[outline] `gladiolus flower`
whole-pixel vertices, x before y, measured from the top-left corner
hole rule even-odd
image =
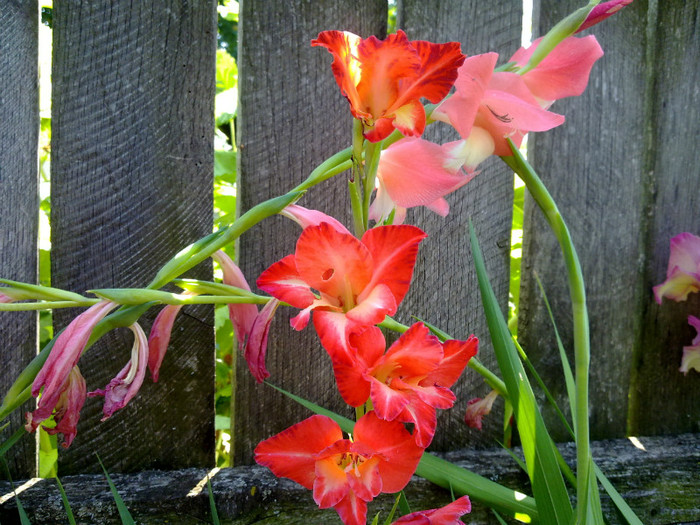
[[[148,367],[151,372],[153,382],[157,382],[159,378],[159,370],[168,348],[175,319],[183,305],[166,305],[159,313],[154,321],[149,335],[148,344],[149,351],[148,356]]]
[[[276,310],[280,303],[278,299],[272,299],[265,305],[255,319],[251,328],[251,331],[245,346],[244,356],[252,375],[254,376],[257,382],[261,383],[270,375],[266,368],[265,362],[268,336],[272,320]]]
[[[468,496],[463,496],[441,508],[415,512],[402,517],[395,521],[391,525],[462,525],[461,516],[471,511],[471,504]]]
[[[434,119],[446,122],[454,127],[463,139],[471,141],[470,148],[476,150],[469,154],[476,159],[484,159],[492,154],[504,156],[512,154],[505,138],[509,138],[519,147],[523,137],[530,131],[545,131],[564,123],[564,117],[542,109],[520,75],[507,72],[494,72],[494,67],[498,57],[497,53],[488,53],[467,58],[459,70],[459,75],[455,83],[456,91],[454,95],[442,103],[431,115]],[[493,141],[485,140],[485,134],[481,131],[473,138],[472,134],[479,129],[484,130]]]
[[[427,235],[418,228],[411,226],[381,226],[368,230],[360,240],[348,233],[339,232],[326,222],[305,228],[297,241],[296,252],[273,264],[259,276],[257,284],[260,289],[302,311],[291,320],[292,327],[299,331],[307,325],[311,311],[315,311],[314,324],[324,347],[340,345],[344,347],[346,336],[354,326],[368,326],[381,322],[386,315],[393,315],[408,290],[414,267],[419,243]]]
[[[611,0],[609,1],[600,3],[593,8],[586,19],[576,31],[576,33],[580,32],[608,18],[626,6],[632,3],[633,0]]]
[[[700,238],[686,231],[672,238],[670,244],[670,254],[667,272],[667,280],[653,288],[656,300],[660,305],[664,296],[677,302],[686,300],[689,293],[700,291]]]
[[[395,342],[385,354],[386,344],[380,329],[374,326],[350,335],[349,342],[355,351],[347,353],[330,350],[339,391],[345,402],[353,406],[360,406],[370,397],[378,417],[387,420],[414,423],[416,443],[424,448],[430,444],[436,429],[436,409],[446,409],[452,407],[456,398],[449,388],[456,382],[469,361],[477,352],[478,341],[473,335],[466,341],[448,340],[443,344],[421,323],[416,323]]]
[[[419,99],[424,98],[435,104],[448,94],[457,76],[457,68],[465,61],[458,42],[439,44],[422,41],[409,41],[404,32],[399,30],[382,41],[373,36],[363,39],[353,33],[336,31],[322,31],[310,45],[325,47],[334,57],[332,68],[337,83],[343,95],[349,102],[353,116],[363,122],[365,138],[372,142],[383,140],[395,129],[408,136],[421,136],[425,125],[425,111]]]
[[[228,305],[230,319],[234,327],[235,334],[238,341],[239,348],[242,352],[245,347],[246,340],[249,335],[258,312],[257,305],[242,303]],[[213,259],[218,262],[222,270],[224,284],[237,287],[247,291],[251,291],[249,286],[241,270],[225,252],[219,250],[212,255]]]
[[[147,338],[144,332],[138,324],[134,323],[130,328],[134,334],[134,343],[132,347],[131,358],[119,373],[109,383],[104,390],[100,389],[87,393],[88,397],[105,396],[102,422],[110,417],[118,410],[123,408],[137,393],[143,382],[148,364],[149,355]]]
[[[690,369],[694,369],[698,372],[700,372],[700,319],[691,315],[688,319],[689,324],[695,328],[697,332],[696,337],[692,340],[691,346],[687,346],[683,348],[683,353],[680,371],[687,375],[687,374]]]
[[[337,231],[343,233],[350,233],[345,226],[336,219],[324,213],[317,210],[311,210],[295,204],[292,204],[283,209],[280,214],[292,220],[304,229],[310,226],[317,226],[323,222],[325,222],[332,226]]]
[[[593,35],[581,38],[569,37],[561,42],[535,67],[521,76],[527,87],[537,100],[541,107],[546,109],[556,100],[567,97],[581,95],[587,86],[591,69],[594,63],[603,56],[603,51]],[[535,40],[528,48],[521,48],[511,57],[510,62],[514,62],[520,67],[525,66],[542,39]]]
[[[95,326],[101,320],[118,305],[111,302],[101,301],[76,317],[57,337],[53,347],[45,363],[37,375],[32,385],[32,394],[35,398],[43,390],[37,409],[27,415],[27,431],[35,431],[39,424],[50,416],[55,409],[63,411],[62,418],[69,418],[63,427],[69,434],[64,433],[65,443],[69,444],[75,436],[75,425],[82,403],[78,403],[80,388],[79,379],[73,372]]]
[[[449,205],[443,197],[470,181],[473,175],[466,175],[461,169],[466,160],[466,155],[462,154],[462,141],[440,145],[418,138],[405,138],[391,145],[381,153],[377,173],[379,184],[376,197],[369,211],[369,217],[378,222],[384,221],[395,207],[394,225],[402,223],[407,208],[418,206],[425,206],[442,216],[446,216],[449,211]]]
[[[68,448],[77,434],[77,425],[81,411],[86,399],[86,386],[85,381],[80,372],[78,367],[74,366],[62,388],[54,409],[54,419],[56,423],[54,428],[44,427],[44,430],[50,434],[62,433],[63,437],[63,441],[61,444],[64,448]],[[26,431],[35,431],[40,421],[35,421],[32,413],[28,413],[27,418]]]
[[[277,477],[286,477],[313,491],[314,500],[322,509],[334,507],[345,525],[366,525],[367,503],[381,492],[394,493],[403,489],[412,476],[424,450],[417,446],[409,432],[399,423],[380,420],[372,411],[356,421],[352,440],[344,438],[339,425],[326,416],[315,415],[260,443],[255,450],[255,459],[258,464],[268,467]]]
[[[493,390],[484,398],[476,398],[469,400],[465,416],[465,422],[469,427],[482,430],[482,418],[490,413],[494,402],[499,395],[497,391]]]

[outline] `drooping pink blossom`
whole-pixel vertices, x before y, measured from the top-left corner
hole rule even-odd
[[[471,428],[482,430],[482,418],[490,413],[494,402],[499,395],[497,391],[493,390],[484,398],[474,398],[468,401],[468,404],[465,415],[465,423]]]
[[[350,233],[345,226],[336,219],[320,211],[308,209],[296,204],[292,204],[283,209],[280,214],[292,220],[304,229],[310,226],[318,226],[321,222],[326,222],[339,232],[344,233]]]
[[[623,8],[632,3],[633,0],[611,0],[609,1],[600,3],[593,8],[585,20],[576,31],[576,33],[580,32],[596,24],[601,22],[619,11]]]
[[[556,100],[567,97],[581,95],[587,86],[591,70],[595,62],[603,56],[603,51],[594,36],[580,37],[568,37],[558,44],[538,65],[521,76],[527,87],[543,108],[548,108]],[[517,66],[522,67],[526,65],[542,40],[542,38],[536,40],[527,48],[522,47],[510,58],[510,62],[515,62]]]
[[[166,305],[159,313],[153,323],[148,340],[148,346],[149,350],[148,357],[148,367],[151,373],[153,382],[157,382],[159,378],[159,371],[168,348],[175,319],[183,305]]]
[[[683,348],[683,352],[680,370],[682,373],[687,374],[692,369],[693,369],[700,373],[700,319],[694,316],[690,315],[688,319],[689,324],[695,328],[697,333],[690,346],[686,346]]]
[[[266,368],[266,356],[268,335],[274,315],[280,303],[278,299],[272,299],[264,306],[256,317],[252,326],[250,334],[246,342],[244,353],[245,358],[251,373],[258,383],[262,383],[270,374]]]
[[[666,280],[653,288],[654,293],[657,303],[661,304],[663,296],[678,302],[686,300],[689,293],[700,291],[700,237],[684,232],[673,237],[670,242],[670,253]]]
[[[471,503],[468,496],[462,496],[451,503],[441,508],[415,512],[402,517],[392,523],[392,525],[462,525],[461,516],[471,512]]]
[[[242,303],[228,305],[230,319],[234,327],[234,331],[238,342],[239,350],[244,351],[246,340],[249,335],[255,319],[258,314],[258,310],[255,304]],[[212,255],[213,259],[218,262],[222,270],[224,284],[237,287],[247,291],[251,291],[249,286],[241,270],[225,252],[220,250]]]
[[[443,197],[467,183],[473,178],[473,174],[463,173],[462,166],[467,160],[462,148],[463,140],[440,145],[418,138],[405,138],[391,145],[381,153],[377,171],[378,187],[376,197],[369,209],[369,218],[381,223],[396,209],[393,224],[401,224],[405,216],[406,208],[425,206],[442,216],[446,216],[449,211],[449,205]]]
[[[78,366],[74,366],[69,375],[62,388],[53,411],[54,415],[55,427],[51,428],[44,426],[44,430],[50,434],[57,434],[59,433],[63,435],[62,447],[68,448],[74,439],[77,433],[77,425],[81,411],[86,399],[86,386],[85,381],[80,372]],[[27,431],[31,432],[35,430],[40,422],[35,420],[33,413],[27,413],[27,422],[25,427]]]
[[[339,425],[326,416],[315,415],[260,443],[255,450],[255,459],[258,464],[268,467],[276,476],[288,478],[313,491],[314,499],[321,509],[334,507],[345,525],[366,525],[367,503],[380,493],[394,493],[403,489],[412,476],[424,450],[416,445],[410,433],[399,422],[389,422],[379,419],[374,412],[369,412],[359,419],[355,425],[352,439],[344,439]]]
[[[407,136],[421,136],[425,125],[425,111],[419,99],[424,98],[436,104],[449,93],[457,75],[456,71],[464,59],[458,42],[439,44],[423,41],[409,41],[404,32],[400,30],[382,41],[373,36],[364,39],[350,32],[332,31],[322,31],[310,45],[325,47],[334,57],[332,68],[337,83],[343,96],[348,100],[353,116],[362,121],[365,138],[373,143],[383,140],[395,129]]]
[[[35,431],[41,422],[47,419],[61,402],[65,411],[63,417],[69,420],[64,424],[68,429],[68,435],[64,434],[66,440],[69,444],[75,435],[73,431],[73,420],[77,420],[77,413],[82,405],[78,406],[77,398],[80,391],[80,380],[73,372],[94,328],[117,304],[106,301],[101,301],[76,317],[56,338],[52,349],[45,363],[37,375],[32,385],[32,395],[36,397],[42,393],[36,410],[27,414],[27,423],[26,427],[28,431]]]
[[[105,396],[102,422],[110,417],[118,410],[122,409],[136,395],[142,384],[145,377],[149,356],[148,341],[144,332],[137,322],[129,327],[135,335],[131,353],[131,358],[118,374],[114,377],[104,389],[100,389],[87,393],[88,397]]]

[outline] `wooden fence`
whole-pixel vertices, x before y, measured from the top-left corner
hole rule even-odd
[[[686,303],[654,303],[650,287],[664,280],[671,236],[683,231],[700,232],[699,148],[700,96],[697,62],[700,54],[700,11],[697,0],[639,0],[594,30],[607,55],[595,65],[586,94],[558,102],[553,109],[567,116],[565,126],[533,138],[530,146],[533,162],[556,199],[571,228],[587,281],[592,336],[591,427],[593,438],[700,432],[700,373],[679,374],[681,348],[694,337],[685,317],[700,313],[698,294]],[[216,1],[134,2],[58,0],[53,9],[52,285],[81,292],[93,287],[144,286],[178,249],[211,231],[212,220],[213,123]],[[265,1],[242,1],[239,31],[239,202],[242,210],[295,186],[321,161],[349,144],[351,125],[347,104],[336,88],[327,53],[308,44],[323,29],[346,29],[362,35],[385,35],[387,4],[381,0]],[[87,400],[74,444],[58,457],[62,474],[98,472],[95,450],[111,472],[213,465],[214,437],[214,338],[212,308],[187,306],[178,320],[159,384],[145,383],[137,399],[105,423],[100,423],[101,400]],[[512,177],[499,161],[486,163],[478,177],[448,199],[453,211],[444,219],[419,210],[408,217],[427,231],[410,293],[402,305],[399,320],[409,322],[414,314],[463,339],[473,332],[481,339],[480,359],[495,368],[467,243],[466,223],[472,217],[499,300],[507,305],[511,217]],[[30,282],[37,280],[37,6],[35,0],[0,4],[0,271],[1,277]],[[554,336],[533,276],[541,276],[566,346],[570,348],[569,304],[559,252],[537,209],[527,207],[519,339],[558,398],[563,391]],[[466,54],[497,50],[505,61],[520,44],[522,8],[517,0],[445,0],[438,2],[398,1],[398,24],[412,39],[459,40]],[[287,324],[292,311],[280,309],[270,336],[268,366],[274,383],[335,410],[345,411],[333,383],[329,362],[312,329],[294,333]],[[308,415],[304,410],[251,379],[243,361],[236,372],[235,462],[248,463],[255,443]],[[456,386],[457,407],[441,416],[433,449],[491,446],[500,432],[501,414],[491,415],[480,434],[461,422],[467,400],[488,392],[480,378],[470,371]],[[251,284],[265,267],[292,251],[298,230],[285,219],[271,218],[240,237],[240,263]],[[0,325],[0,394],[37,352],[34,313],[3,313]],[[80,362],[90,389],[105,385],[128,358],[131,336],[126,330],[107,335]],[[301,202],[347,220],[346,177],[341,175]],[[540,35],[581,1],[535,0],[533,34]],[[28,436],[9,455],[14,478],[35,474],[35,441]],[[0,441],[20,426],[29,404],[15,414]],[[64,327],[76,311],[56,311],[55,328]],[[212,276],[208,265],[189,274],[200,279]]]

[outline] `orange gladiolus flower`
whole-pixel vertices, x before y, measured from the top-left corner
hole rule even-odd
[[[403,31],[392,34],[382,41],[373,36],[363,39],[353,33],[337,31],[323,31],[310,45],[325,47],[334,57],[332,68],[337,84],[349,102],[353,116],[363,122],[365,138],[372,142],[383,140],[395,129],[408,136],[421,136],[425,126],[425,111],[419,99],[426,98],[433,104],[441,101],[449,92],[457,77],[457,70],[465,58],[457,42],[438,44],[425,41],[409,41]]]

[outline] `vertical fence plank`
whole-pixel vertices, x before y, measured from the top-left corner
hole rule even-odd
[[[82,292],[93,287],[146,286],[160,267],[181,248],[212,231],[213,111],[216,35],[216,2],[161,1],[149,3],[99,1],[91,2],[68,1],[55,3],[54,14],[52,217],[52,273],[54,285]],[[177,320],[158,384],[146,379],[138,397],[105,423],[100,423],[102,399],[88,399],[83,411],[76,441],[59,457],[61,473],[98,471],[96,451],[111,471],[212,465],[214,441],[214,348],[212,308],[184,308]],[[81,359],[80,365],[90,390],[104,387],[129,358],[133,338],[130,331],[122,328],[107,335]],[[77,311],[56,311],[56,329],[65,326]],[[187,275],[211,280],[211,265],[202,265]],[[153,309],[142,320],[146,331],[156,313]]]
[[[700,316],[700,293],[691,294],[686,302],[677,303],[666,299],[660,307],[651,299],[651,287],[665,280],[669,251],[669,242],[672,237],[686,231],[700,236],[700,192],[698,188],[700,156],[697,140],[700,135],[700,74],[697,65],[700,54],[700,6],[698,2],[675,1],[659,2],[658,13],[651,11],[649,19],[655,39],[654,60],[647,70],[654,87],[651,100],[649,130],[649,149],[653,154],[648,160],[648,171],[652,196],[646,241],[647,253],[644,278],[645,303],[641,313],[642,322],[635,351],[634,383],[630,392],[629,432],[636,435],[671,434],[700,431],[700,373],[692,370],[685,376],[678,371],[683,346],[689,346],[696,333],[688,324],[687,315]]]
[[[386,29],[387,4],[382,0],[295,2],[276,1],[262,2],[242,0],[239,32],[239,86],[241,97],[239,110],[240,206],[243,211],[268,198],[282,194],[303,181],[313,168],[332,154],[349,146],[351,139],[351,117],[347,103],[340,93],[331,72],[332,57],[322,48],[310,48],[310,42],[320,31],[329,29],[348,30],[365,37],[374,34],[382,38]],[[294,310],[279,308],[269,338],[267,365],[271,382],[329,408],[345,413],[345,407],[335,387],[329,358],[320,345],[312,325],[300,332],[294,332],[288,324]],[[244,360],[239,359],[235,408],[235,462],[249,462],[257,442],[309,416],[308,412],[265,385],[257,385],[250,375]],[[293,251],[301,230],[287,219],[276,217],[267,220],[242,236],[240,242],[240,265],[252,285],[266,267]],[[343,174],[313,190],[299,203],[305,207],[319,209],[348,224],[347,176]]]
[[[38,166],[37,155],[39,122],[38,99],[38,7],[36,1],[6,2],[0,5],[0,145],[0,260],[0,277],[33,283],[37,280],[38,200]],[[4,395],[19,373],[36,354],[36,312],[2,312],[0,318],[0,394]],[[35,441],[26,437],[6,455],[12,478],[34,475]],[[11,426],[0,434],[0,443],[23,424],[25,412],[34,405],[31,401],[19,409],[10,418]],[[4,471],[0,470],[0,477],[4,476]]]
[[[644,253],[643,241],[648,190],[646,180],[645,103],[650,95],[646,81],[646,51],[653,42],[646,41],[647,2],[636,2],[614,17],[588,31],[596,36],[606,54],[594,66],[586,92],[582,96],[556,102],[551,110],[566,115],[567,122],[559,128],[533,137],[530,152],[532,162],[558,204],[578,251],[586,284],[591,337],[590,398],[591,437],[595,439],[624,436],[626,431],[629,387],[635,346],[640,345],[641,309],[652,300],[650,289],[643,280],[641,269]],[[563,409],[568,407],[560,362],[551,324],[535,279],[536,274],[541,278],[566,348],[573,352],[571,309],[565,271],[559,247],[536,206],[528,201],[524,239],[521,304],[520,340]],[[542,34],[568,13],[581,5],[577,0],[566,1],[542,0],[538,35]],[[555,439],[571,439],[560,425],[553,433]],[[547,410],[545,419],[552,424],[557,418],[553,411]]]
[[[496,367],[469,247],[468,219],[472,219],[480,241],[494,290],[505,314],[507,310],[509,285],[510,238],[512,216],[513,174],[499,159],[491,159],[480,167],[480,172],[475,179],[447,198],[452,209],[445,219],[423,208],[409,211],[409,222],[418,225],[428,233],[428,238],[422,243],[412,288],[402,306],[400,319],[407,324],[415,321],[409,315],[415,315],[441,328],[454,337],[465,338],[473,332],[480,340],[479,359],[492,369]],[[489,2],[466,0],[452,0],[438,3],[404,0],[399,3],[398,24],[413,39],[425,39],[439,42],[460,41],[464,54],[471,55],[492,51],[501,53],[499,63],[504,62],[520,45],[522,26],[522,5],[508,0]],[[463,422],[468,399],[485,396],[490,389],[477,374],[468,370],[453,388],[457,397],[456,405],[450,411],[439,411],[437,432],[431,448],[446,450],[475,445],[493,445],[495,439],[502,439],[502,420],[497,409],[490,418],[485,418],[483,431],[472,430]],[[424,137],[442,143],[460,138],[455,134],[449,134],[443,129],[428,129]]]

